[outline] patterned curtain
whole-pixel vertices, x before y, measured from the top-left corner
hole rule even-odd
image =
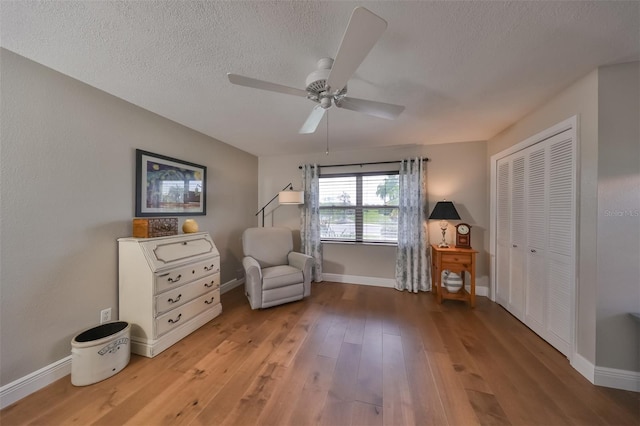
[[[323,261],[320,231],[319,189],[319,168],[316,164],[312,165],[305,164],[303,167],[303,174],[304,204],[301,215],[301,244],[303,253],[314,257],[314,262],[312,272],[312,281],[319,282],[323,281],[322,272],[322,263]]]
[[[422,158],[402,160],[399,177],[399,188],[398,245],[396,264],[396,289],[414,292],[431,290],[430,254],[428,247],[428,235],[425,210],[426,206],[426,183]]]

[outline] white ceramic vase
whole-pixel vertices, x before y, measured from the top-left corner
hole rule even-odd
[[[452,293],[456,293],[462,289],[463,283],[462,277],[460,274],[452,272],[445,270],[443,273],[443,283],[448,292]]]

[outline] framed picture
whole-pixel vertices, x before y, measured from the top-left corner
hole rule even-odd
[[[169,216],[183,216],[206,215],[206,167],[192,163],[136,149],[136,209],[135,216],[140,217]]]

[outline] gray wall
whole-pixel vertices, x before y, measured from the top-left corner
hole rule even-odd
[[[232,280],[241,266],[240,234],[244,228],[255,225],[253,211],[258,194],[257,183],[258,161],[256,157],[182,126],[2,49],[0,55],[2,98],[1,106],[0,295],[0,334],[1,386],[70,355],[70,340],[79,330],[98,324],[100,309],[113,307],[113,319],[117,318],[117,238],[131,235],[134,212],[135,149],[138,148],[208,166],[207,215],[195,217],[201,230],[210,232],[221,253],[222,283]]]
[[[640,312],[640,129],[639,125],[640,111],[640,65],[638,62],[599,68],[598,103],[599,110],[598,125],[598,216],[597,274],[598,285],[596,361],[598,366],[636,371],[640,371],[640,327],[629,317],[628,312]]]
[[[549,127],[574,115],[578,115],[579,161],[579,178],[578,271],[576,352],[596,366],[631,371],[639,371],[638,331],[627,312],[640,310],[639,249],[638,227],[639,191],[638,118],[640,114],[638,106],[638,63],[599,68],[576,82],[518,122],[489,141],[487,151],[489,157]],[[620,210],[630,212],[628,217],[617,218],[605,215],[605,210]]]
[[[259,208],[290,181],[296,189],[301,189],[302,179],[298,166],[306,163],[329,164],[338,164],[397,160],[418,156],[429,157],[431,161],[426,164],[427,187],[430,212],[436,202],[444,198],[453,201],[463,221],[472,225],[472,247],[478,251],[477,286],[488,286],[488,206],[486,152],[486,143],[482,141],[431,145],[417,145],[350,151],[330,150],[330,154],[275,156],[259,157],[260,199]],[[328,243],[323,245],[324,260],[323,272],[328,273],[387,279],[395,279],[396,246],[383,246]],[[267,210],[266,225],[285,226],[295,230],[300,229],[299,206],[278,206],[275,201]],[[429,223],[430,242],[437,243],[441,240],[441,232],[437,222]],[[452,221],[447,233],[448,242],[453,242],[456,222]],[[350,171],[347,167],[336,169],[324,169],[325,172],[337,173]],[[382,165],[365,168],[356,167],[350,170],[381,170]],[[398,170],[399,164],[385,168]],[[346,115],[352,112],[343,111]]]

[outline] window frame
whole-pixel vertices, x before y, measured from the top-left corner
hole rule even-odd
[[[365,209],[397,209],[399,212],[400,203],[398,198],[398,205],[363,205],[363,187],[362,182],[364,176],[385,176],[400,175],[399,171],[391,170],[393,171],[346,172],[348,173],[335,173],[319,174],[319,180],[326,178],[356,177],[356,202],[354,205],[336,206],[322,206],[320,200],[319,203],[320,214],[324,210],[355,210],[355,239],[321,238],[321,243],[367,244],[374,245],[388,245],[397,246],[397,237],[394,241],[386,240],[368,240],[364,239],[364,223],[363,214]]]

